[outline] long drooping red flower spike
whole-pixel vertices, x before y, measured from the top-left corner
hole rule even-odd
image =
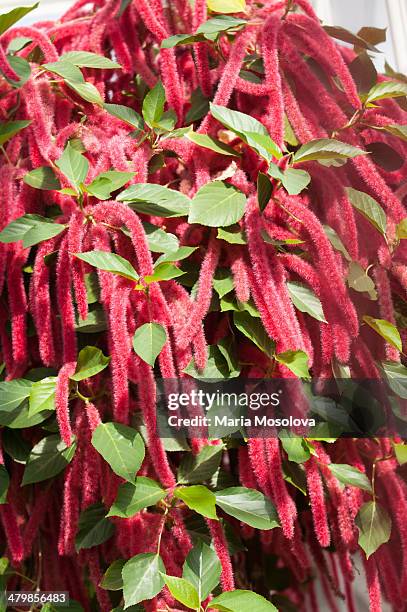
[[[8,272],[7,284],[11,317],[12,335],[12,343],[13,357],[16,367],[23,368],[27,364],[28,354],[27,329],[26,331],[28,306],[24,284],[23,273],[22,269],[27,259],[28,253],[21,248],[17,247],[12,255],[9,263]]]
[[[205,96],[210,97],[212,92],[211,74],[210,71],[207,45],[204,43],[198,43],[194,52],[196,60],[197,70],[197,75],[202,92]],[[203,0],[197,0],[194,5],[193,22],[193,27],[194,31],[207,19],[207,3]]]
[[[377,565],[374,557],[366,559],[362,556],[366,574],[366,578],[368,590],[370,605],[370,612],[382,612],[381,599],[381,590],[378,571]]]
[[[281,147],[283,146],[284,136],[284,106],[278,56],[278,35],[282,22],[279,15],[273,15],[265,22],[262,37],[262,52],[264,60],[265,76],[265,85],[267,89],[268,106],[264,115],[264,123],[267,127],[271,136],[276,143]]]
[[[212,539],[215,550],[222,566],[221,583],[223,591],[233,591],[235,587],[233,573],[233,569],[229,553],[226,539],[221,525],[219,521],[208,519],[206,520]]]
[[[61,316],[61,320],[63,344],[63,361],[66,363],[76,361],[77,351],[77,343],[75,331],[75,314],[72,301],[71,288],[71,272],[70,265],[71,257],[68,250],[68,242],[66,236],[60,245],[56,269],[56,287],[58,307]]]
[[[70,264],[73,285],[75,293],[75,300],[79,315],[84,321],[88,315],[88,308],[87,295],[82,261],[71,254],[80,253],[83,249],[83,242],[86,229],[85,220],[82,213],[79,211],[71,217],[67,237],[67,246],[68,250],[71,255]]]
[[[311,503],[311,507],[315,533],[319,543],[323,547],[329,546],[330,542],[330,534],[328,522],[328,518],[326,505],[324,497],[324,492],[323,485],[316,458],[312,457],[304,464],[307,481],[307,486]]]
[[[63,365],[59,372],[56,386],[55,399],[55,405],[57,418],[60,431],[61,437],[67,446],[72,445],[72,438],[73,434],[70,421],[69,406],[70,378],[75,372],[76,368],[76,360]]]
[[[245,302],[249,300],[250,296],[250,287],[247,269],[243,251],[239,251],[233,256],[231,256],[231,269],[232,271],[236,296],[241,302]]]
[[[268,475],[270,482],[272,494],[279,516],[284,535],[287,539],[292,539],[294,535],[294,526],[297,516],[297,512],[295,504],[288,491],[283,476],[279,442],[278,438],[267,438],[264,442],[265,444],[266,456],[268,460]]]

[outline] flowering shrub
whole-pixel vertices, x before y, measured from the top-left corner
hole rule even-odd
[[[277,437],[241,439],[159,439],[156,424],[156,378],[259,378],[310,379],[381,379],[387,386],[386,408],[402,421],[407,377],[403,349],[406,341],[407,225],[403,200],[406,196],[407,78],[387,68],[387,76],[378,75],[370,57],[383,39],[383,31],[365,27],[356,35],[339,28],[322,27],[307,0],[248,2],[241,0],[188,0],[78,1],[60,20],[23,28],[16,22],[35,7],[18,8],[0,17],[0,199],[0,339],[3,379],[0,383],[0,524],[3,533],[0,566],[1,589],[70,592],[70,610],[312,610],[337,608],[336,598],[343,598],[353,611],[354,560],[358,554],[364,565],[372,612],[380,610],[382,596],[400,610],[407,599],[407,491],[403,467],[407,449],[400,438]],[[53,610],[52,602],[43,601],[43,610]]]

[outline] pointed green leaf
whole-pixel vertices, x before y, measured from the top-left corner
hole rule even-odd
[[[118,423],[109,422],[100,424],[93,433],[92,438],[92,445],[101,455],[110,466],[114,473],[131,483],[135,482],[136,474],[144,460],[145,452],[144,444],[141,436],[135,429]]]
[[[162,575],[166,571],[162,560],[159,555],[152,553],[143,553],[136,556],[127,561],[122,570],[123,584],[123,593],[125,604],[125,610],[130,606],[145,600],[149,600],[156,596],[162,589],[165,584]]]
[[[247,244],[247,241],[243,231],[239,225],[236,224],[229,227],[218,228],[217,233],[217,238],[227,242],[231,244]]]
[[[78,67],[83,67],[105,69],[110,69],[121,68],[120,64],[117,63],[108,58],[101,55],[85,51],[69,51],[60,56],[60,60],[69,62]]]
[[[179,484],[194,484],[203,482],[209,479],[216,471],[219,467],[223,451],[223,445],[205,445],[197,455],[189,454],[185,455],[178,469],[177,476],[177,480]]]
[[[365,193],[348,187],[346,190],[348,197],[353,206],[383,235],[386,233],[387,221],[385,212],[379,204],[372,197]]]
[[[0,505],[6,504],[7,502],[7,495],[10,479],[7,471],[4,465],[0,464]]]
[[[370,90],[365,101],[366,104],[370,104],[376,102],[380,100],[392,98],[403,97],[407,95],[407,84],[396,81],[386,81],[377,84]]]
[[[245,0],[207,0],[207,6],[209,10],[218,13],[223,13],[227,14],[232,13],[244,12],[246,8],[246,4]]]
[[[163,229],[147,222],[143,222],[143,227],[146,234],[148,244],[150,251],[160,253],[173,253],[177,251],[179,247],[179,242],[177,236],[173,234],[165,232]]]
[[[62,78],[67,82],[79,84],[86,82],[80,69],[69,62],[60,61],[44,64],[41,66],[48,71],[53,73]]]
[[[2,146],[16,134],[23,129],[29,126],[33,122],[30,120],[18,120],[20,121],[15,121],[0,123],[0,146]]]
[[[144,124],[142,117],[133,109],[124,105],[112,104],[105,103],[103,107],[108,113],[121,120],[134,128],[139,130],[143,130]]]
[[[32,448],[25,468],[22,483],[23,487],[25,485],[43,481],[53,477],[62,471],[72,460],[76,449],[76,442],[73,442],[68,448],[58,435],[51,435],[42,439]]]
[[[407,461],[407,445],[402,443],[395,443],[393,444],[394,448],[396,457],[399,464],[400,465],[404,465]]]
[[[99,269],[113,273],[136,282],[139,280],[139,276],[131,264],[127,260],[116,254],[109,252],[95,250],[83,253],[76,253],[75,256],[89,264]]]
[[[61,185],[53,170],[50,167],[44,166],[31,171],[24,175],[23,179],[25,183],[36,189],[51,190],[57,190],[61,188]]]
[[[183,565],[183,578],[189,581],[197,590],[200,601],[204,601],[215,588],[219,582],[221,571],[221,563],[216,553],[206,544],[201,539],[189,553]]]
[[[185,272],[181,270],[176,266],[170,263],[161,263],[154,268],[154,272],[152,275],[148,275],[143,279],[147,285],[153,282],[158,282],[162,281],[169,280],[176,278],[185,274]]]
[[[259,171],[257,179],[257,195],[260,211],[263,212],[267,205],[270,199],[273,192],[273,186],[270,180],[267,175]]]
[[[229,226],[240,220],[244,214],[246,202],[246,197],[243,193],[233,186],[222,181],[213,181],[200,188],[191,203],[191,207],[188,219],[188,223],[197,223],[211,227],[218,227]]]
[[[388,125],[381,128],[379,129],[385,131],[394,135],[406,142],[407,142],[407,125],[403,125],[393,124],[392,125]],[[378,129],[375,127],[374,125],[375,129]]]
[[[39,3],[38,2],[30,6],[23,6],[14,8],[6,13],[0,15],[0,35],[1,35],[12,26],[26,15],[38,7]]]
[[[303,438],[287,435],[286,436],[287,432],[283,432],[285,433],[280,436],[279,435],[282,446],[287,454],[289,461],[300,464],[308,460],[311,456],[310,449],[306,442]]]
[[[403,399],[407,399],[407,368],[400,363],[391,361],[382,362],[381,366],[386,378],[389,385],[393,392]]]
[[[231,147],[222,142],[204,134],[201,134],[190,131],[184,136],[187,138],[198,146],[209,149],[213,151],[222,155],[233,156],[238,156],[238,153]]]
[[[165,96],[165,91],[161,81],[158,81],[154,88],[148,93],[144,99],[142,109],[143,118],[149,127],[153,128],[157,122],[159,122],[164,112]]]
[[[399,351],[402,352],[402,343],[399,331],[393,324],[386,320],[378,319],[365,315],[362,320],[371,327],[390,344],[394,347]]]
[[[23,247],[28,248],[51,238],[55,237],[61,233],[65,230],[66,226],[58,223],[53,223],[50,219],[45,222],[38,222],[33,224],[32,226],[24,236],[23,239]]]
[[[202,485],[195,485],[187,487],[179,487],[174,492],[174,497],[180,499],[191,509],[208,518],[217,520],[216,510],[215,506],[216,500],[215,494],[206,487]]]
[[[133,348],[137,355],[147,363],[153,367],[156,359],[167,341],[167,335],[163,326],[157,323],[146,323],[137,329],[133,337]]]
[[[188,124],[198,120],[205,116],[209,111],[209,98],[205,97],[200,88],[199,87],[193,91],[191,97],[191,107],[187,113],[185,121]]]
[[[269,337],[261,321],[257,318],[251,316],[249,312],[244,311],[240,312],[234,312],[233,317],[233,321],[238,330],[248,338],[263,352],[270,357],[273,355],[275,347],[274,341]]]
[[[31,381],[23,379],[17,379],[10,381],[0,382],[0,414],[4,412],[10,412],[22,404],[25,400],[29,398],[31,387],[33,383]]]
[[[103,589],[116,591],[117,590],[122,590],[123,586],[122,570],[126,562],[125,560],[121,559],[117,559],[109,566],[104,574],[100,585]]]
[[[187,581],[186,579],[162,574],[163,578],[172,596],[178,601],[185,606],[196,610],[199,609],[200,601],[198,593],[194,585]]]
[[[272,503],[260,492],[256,490],[243,487],[231,487],[215,493],[216,499],[216,504],[225,512],[244,523],[261,530],[269,530],[279,526],[278,516]]]
[[[105,369],[108,365],[110,361],[110,357],[105,356],[101,350],[93,346],[86,346],[79,353],[76,371],[70,378],[75,381],[80,381],[94,376]]]
[[[341,239],[337,233],[334,229],[327,225],[323,225],[324,231],[332,245],[337,251],[341,252],[348,261],[351,261],[351,258],[348,252]]]
[[[396,229],[396,235],[399,240],[402,239],[406,239],[407,237],[407,218],[406,218],[401,221],[401,222],[397,224]]]
[[[129,518],[135,515],[142,509],[154,505],[161,500],[167,495],[166,491],[157,483],[152,479],[145,477],[137,477],[135,485],[129,482],[120,485],[116,498],[107,516],[118,516],[124,518]]]
[[[289,195],[297,195],[303,191],[309,184],[311,180],[310,174],[304,170],[297,169],[293,168],[287,168],[284,172],[282,183]]]
[[[231,372],[226,361],[218,347],[214,345],[209,345],[209,349],[207,363],[203,371],[198,370],[196,367],[193,358],[191,361],[183,371],[193,377],[199,380],[211,379],[216,380],[223,380],[238,376],[239,371]]]
[[[57,166],[68,180],[72,186],[79,190],[79,185],[85,181],[89,167],[89,161],[68,142],[60,159],[55,162]]]
[[[301,350],[295,351],[287,351],[283,353],[276,354],[275,358],[278,362],[283,364],[293,372],[297,376],[301,378],[310,378],[308,366],[308,356],[305,352]]]
[[[32,416],[44,410],[55,410],[55,393],[57,377],[48,377],[33,383],[30,390],[29,403],[29,415]]]
[[[79,95],[80,97],[89,102],[95,104],[99,106],[103,106],[103,101],[101,95],[99,91],[92,83],[86,82],[81,82],[71,81],[66,79],[65,81],[68,87],[69,87]]]
[[[359,531],[359,537],[358,542],[368,558],[383,544],[387,542],[390,538],[392,526],[391,519],[386,510],[375,501],[371,501],[364,504],[359,511],[355,521]]]
[[[346,279],[349,287],[357,291],[362,293],[367,292],[374,298],[376,294],[375,285],[372,279],[369,277],[367,273],[359,263],[355,262],[351,262],[349,268],[348,274]]]
[[[124,202],[128,202],[129,207],[138,212],[154,216],[165,217],[171,217],[184,216],[188,215],[190,206],[190,201],[188,197],[179,192],[160,185],[152,184],[139,184],[132,185],[117,197],[117,201]]]
[[[224,612],[242,612],[243,610],[253,612],[278,612],[278,609],[270,602],[262,596],[247,590],[236,590],[223,593],[209,602],[209,609],[213,609],[220,610]]]
[[[317,320],[326,323],[326,320],[323,312],[322,305],[319,299],[311,289],[302,283],[291,281],[287,281],[287,288],[294,306],[299,310],[308,314]]]
[[[115,529],[114,525],[105,517],[106,511],[103,503],[96,503],[86,508],[81,514],[79,519],[78,530],[75,540],[75,547],[77,551],[94,547],[103,543],[110,539],[114,533]]]
[[[194,252],[196,251],[198,247],[183,246],[174,251],[166,253],[160,256],[155,262],[154,267],[161,265],[162,263],[173,262],[177,262],[187,258]]]
[[[368,154],[361,149],[334,139],[318,139],[309,142],[301,146],[299,150],[294,154],[293,161],[295,163],[302,163],[306,161],[321,160],[329,160],[353,158],[357,156]]]
[[[351,485],[366,491],[372,492],[372,488],[371,484],[366,475],[356,468],[347,464],[336,464],[332,463],[327,465],[327,466],[334,476],[342,483],[346,485]]]
[[[186,34],[175,34],[163,40],[161,44],[161,49],[166,49],[173,48],[177,46],[192,44],[196,42],[202,41],[206,40],[203,35]]]

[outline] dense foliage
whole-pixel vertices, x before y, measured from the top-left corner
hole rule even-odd
[[[238,0],[178,0],[79,0],[60,20],[23,28],[16,22],[35,7],[19,8],[0,16],[0,340],[2,368],[0,387],[0,521],[1,537],[0,586],[12,590],[70,591],[70,610],[194,610],[259,611],[337,609],[336,598],[343,598],[352,611],[356,555],[364,566],[372,611],[380,611],[382,596],[400,610],[407,599],[407,488],[403,466],[407,449],[399,438],[346,438],[160,439],[156,427],[156,379],[288,378],[383,379],[385,407],[402,420],[407,378],[403,349],[407,340],[407,222],[405,217],[407,129],[407,78],[386,67],[387,76],[378,75],[371,59],[386,33],[365,27],[356,35],[340,28],[322,26],[307,0],[248,2]]]

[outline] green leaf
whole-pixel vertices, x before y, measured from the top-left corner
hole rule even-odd
[[[111,538],[115,531],[114,525],[105,517],[106,511],[103,503],[96,503],[86,508],[81,514],[79,519],[78,530],[75,540],[75,547],[77,552],[83,549],[88,549],[101,544],[105,542]]]
[[[240,220],[244,214],[246,202],[246,196],[235,187],[222,181],[212,181],[199,189],[191,203],[191,207],[188,219],[188,223],[197,223],[211,227],[218,227],[229,226]]]
[[[81,83],[86,83],[82,73],[79,68],[78,68],[71,63],[66,61],[58,61],[50,63],[44,64],[41,66],[48,71],[53,73],[62,78],[67,82],[80,84]]]
[[[349,268],[347,278],[348,286],[355,290],[362,293],[366,292],[370,294],[371,299],[377,299],[377,293],[376,295],[375,285],[373,281],[359,263],[355,262],[351,262]]]
[[[199,609],[200,601],[198,593],[195,587],[189,582],[186,579],[163,574],[163,578],[172,596],[178,601],[185,606],[196,610]]]
[[[233,276],[230,270],[226,268],[218,268],[215,273],[213,280],[213,286],[215,290],[219,296],[221,298],[228,293],[234,289],[234,285]]]
[[[183,246],[174,251],[166,253],[160,256],[156,261],[154,265],[155,268],[163,263],[172,262],[177,262],[187,258],[194,252],[195,252],[198,247]]]
[[[393,443],[395,454],[399,465],[404,465],[407,461],[407,446],[406,444],[398,443]]]
[[[99,269],[113,273],[136,282],[139,280],[139,276],[131,264],[127,260],[120,256],[110,252],[100,251],[95,250],[83,253],[76,253],[75,256],[89,264]]]
[[[246,8],[246,4],[245,0],[207,0],[207,6],[210,11],[218,13],[224,13],[228,14],[231,13],[244,12]]]
[[[199,87],[193,91],[191,97],[191,107],[187,113],[185,121],[188,124],[198,120],[205,116],[209,111],[209,99],[203,95],[201,88]]]
[[[393,392],[403,399],[407,399],[407,368],[400,363],[395,362],[391,361],[384,361],[381,365],[383,371],[386,377],[388,383]]]
[[[126,609],[130,606],[145,600],[149,600],[156,596],[162,589],[165,584],[162,575],[166,572],[165,567],[160,556],[153,553],[143,553],[136,556],[127,561],[122,570],[123,584],[123,593]]]
[[[267,205],[270,199],[273,192],[273,186],[270,180],[267,175],[259,171],[257,179],[257,195],[260,211],[263,212]]]
[[[300,464],[303,463],[309,459],[311,455],[309,447],[304,439],[299,437],[291,436],[286,436],[286,432],[279,437],[282,445],[284,449],[287,454],[289,461]]]
[[[199,34],[209,35],[211,41],[214,34],[219,34],[231,30],[235,30],[239,29],[247,23],[247,20],[233,17],[229,15],[218,15],[204,22],[197,28],[196,33]]]
[[[93,346],[86,346],[79,353],[76,371],[70,378],[75,381],[81,381],[96,375],[107,367],[110,361],[110,357],[105,356],[101,350]]]
[[[347,464],[332,464],[334,463],[326,465],[334,476],[342,483],[346,485],[351,485],[366,491],[372,493],[372,488],[371,484],[366,475],[356,468]]]
[[[249,312],[243,311],[241,312],[234,312],[233,317],[233,321],[236,328],[248,338],[263,352],[270,357],[274,354],[275,344],[273,340],[268,335],[260,319],[253,317]]]
[[[157,358],[165,344],[167,340],[167,335],[164,327],[157,323],[146,323],[139,327],[136,331],[133,337],[133,348],[136,354],[147,363],[153,367]]]
[[[289,195],[297,195],[303,191],[309,184],[311,180],[309,173],[304,170],[296,169],[292,168],[288,168],[284,171],[284,175],[282,179],[282,183]]]
[[[31,416],[45,410],[55,410],[55,393],[57,377],[47,377],[32,384],[30,391],[29,402],[29,415]]]
[[[142,117],[133,109],[124,105],[112,104],[105,103],[103,107],[108,113],[121,120],[134,128],[139,130],[143,130],[144,124]]]
[[[0,146],[2,146],[16,134],[23,129],[29,126],[33,122],[30,120],[20,120],[18,121],[13,121],[4,123],[0,123]],[[1,24],[1,17],[0,22]]]
[[[383,544],[387,542],[390,538],[392,526],[391,519],[386,510],[375,501],[371,501],[366,503],[361,507],[355,520],[355,522],[359,530],[359,535],[358,542],[368,558]]]
[[[217,238],[227,242],[231,244],[248,244],[243,231],[239,225],[236,224],[229,227],[222,228],[218,228],[217,233]]]
[[[16,53],[24,48],[33,41],[31,37],[20,36],[22,37],[17,37],[12,39],[8,45],[7,50],[8,53],[12,53],[12,54]]]
[[[193,358],[183,372],[199,380],[205,380],[209,379],[216,380],[224,380],[238,376],[239,371],[231,372],[226,361],[218,347],[214,345],[209,345],[208,358],[204,371],[199,371],[196,367]]]
[[[372,197],[365,193],[349,187],[346,190],[348,197],[351,203],[374,227],[383,235],[386,233],[387,221],[385,212],[379,204]]]
[[[201,539],[189,553],[183,565],[183,578],[189,581],[195,588],[198,593],[199,601],[204,601],[213,590],[217,586],[219,582],[221,571],[221,563],[216,553],[206,544]]]
[[[162,263],[154,268],[154,273],[151,275],[144,276],[144,280],[147,285],[153,282],[158,282],[162,281],[169,280],[176,278],[185,274],[185,272],[181,270],[173,264],[169,263]]]
[[[4,465],[0,464],[0,505],[6,504],[7,502],[7,495],[10,479],[7,471]]]
[[[145,121],[150,128],[154,128],[155,126],[160,120],[164,112],[165,96],[165,90],[160,80],[156,84],[145,97],[143,102],[142,111],[143,117]]]
[[[155,128],[158,128],[159,132],[163,131],[166,132],[170,132],[174,129],[177,122],[177,116],[174,110],[170,109],[162,114],[160,120],[155,123]]]
[[[110,198],[112,193],[113,192],[119,189],[134,177],[134,172],[107,171],[98,175],[90,184],[86,185],[86,191],[101,200],[105,200]]]
[[[7,82],[17,89],[21,87],[27,82],[31,75],[31,68],[29,62],[23,58],[19,56],[11,55],[7,55],[7,60],[9,64],[16,74],[18,75],[19,79],[15,80],[10,79],[3,74],[6,78]]]
[[[230,130],[237,134],[243,141],[254,149],[269,162],[272,156],[278,159],[282,157],[280,149],[271,139],[265,126],[257,120],[249,115],[236,111],[231,110],[225,107],[210,103],[210,109],[212,116]]]
[[[351,260],[349,253],[337,233],[334,229],[327,225],[323,225],[324,231],[330,242],[333,247],[338,251],[342,253],[346,260],[350,262]]]
[[[99,90],[91,83],[85,82],[82,83],[74,81],[65,80],[66,84],[82,98],[87,101],[91,103],[95,104],[99,106],[103,106],[103,101],[100,94]]]
[[[123,589],[123,585],[122,570],[126,562],[125,560],[121,559],[117,559],[109,566],[103,576],[100,586],[105,589],[114,591]]]
[[[402,352],[402,343],[400,335],[398,330],[393,324],[386,320],[378,319],[365,315],[362,320],[369,325],[373,329],[389,343],[399,351]]]
[[[198,146],[209,149],[223,155],[232,156],[238,156],[238,153],[231,147],[222,142],[207,135],[190,131],[184,136],[187,138]]]
[[[104,311],[100,308],[95,308],[97,309],[89,311],[87,318],[83,320],[78,317],[76,318],[75,329],[78,333],[99,333],[100,331],[104,331],[108,329],[106,318]]]
[[[220,610],[224,612],[241,612],[245,610],[252,612],[278,612],[278,609],[274,605],[259,594],[246,590],[237,590],[225,592],[211,600],[208,607],[214,609]]]
[[[380,100],[392,98],[403,97],[407,95],[407,84],[396,81],[386,81],[381,83],[376,84],[369,92],[365,101],[365,104],[370,104],[376,102]]]
[[[216,499],[215,494],[206,487],[202,485],[193,485],[188,487],[179,487],[174,492],[174,497],[182,500],[189,508],[210,519],[218,520],[215,507]]]
[[[35,4],[28,6],[17,7],[6,13],[0,15],[0,35],[1,35],[12,26],[26,15],[38,7],[39,3],[35,3]]]
[[[43,218],[38,215],[24,215],[16,219],[7,225],[0,233],[0,242],[5,243],[10,243],[22,240],[29,230],[31,230],[35,223]]]
[[[29,230],[25,234],[23,238],[23,247],[28,248],[58,235],[65,230],[66,226],[58,223],[54,223],[48,218],[45,222],[35,222]]]
[[[396,235],[399,240],[402,239],[406,239],[407,237],[407,218],[401,221],[401,222],[397,224],[396,229]]]
[[[256,490],[243,487],[232,487],[215,493],[216,499],[216,504],[226,513],[244,523],[261,530],[269,530],[279,526],[279,523],[276,511],[272,503],[260,492]]]
[[[80,186],[80,184],[84,182],[88,173],[89,163],[86,157],[85,157],[79,152],[68,142],[61,157],[55,162],[57,166],[68,180],[73,187],[78,190]]]
[[[49,167],[44,166],[31,171],[25,174],[23,178],[24,182],[32,187],[37,189],[50,190],[57,190],[61,188],[61,185],[53,170]]]
[[[4,412],[10,412],[22,404],[30,395],[30,390],[33,383],[31,381],[23,379],[16,379],[11,381],[0,382],[0,414]]]
[[[179,247],[179,242],[177,236],[173,234],[165,232],[164,230],[148,222],[143,222],[143,227],[146,234],[149,250],[153,252],[164,253],[173,253],[177,251]]]
[[[122,202],[129,202],[129,207],[138,212],[147,214],[152,216],[167,217],[175,217],[188,215],[190,206],[190,201],[188,197],[179,192],[160,185],[139,183],[131,186],[120,194],[116,200]]]
[[[93,433],[92,438],[92,445],[101,455],[115,473],[129,482],[134,483],[137,471],[139,470],[145,455],[145,447],[141,435],[134,429],[119,423],[108,422],[100,424]]]
[[[192,44],[196,42],[202,41],[206,40],[203,35],[186,34],[175,34],[163,40],[161,44],[161,49],[166,49],[173,48],[177,46]]]
[[[311,289],[302,283],[291,281],[287,281],[287,288],[292,301],[295,307],[302,312],[307,313],[317,320],[326,323],[326,320],[323,312],[322,305],[319,299]]]
[[[185,455],[178,469],[177,476],[177,480],[179,484],[194,484],[203,482],[211,478],[219,467],[223,451],[223,445],[205,445],[196,456],[190,453]]]
[[[407,142],[407,125],[403,125],[393,124],[392,125],[388,125],[381,128],[380,127],[380,131],[385,131],[394,135],[406,142]],[[373,129],[378,129],[375,125]]]
[[[117,63],[108,58],[101,55],[85,51],[69,51],[60,56],[60,61],[66,61],[71,63],[78,67],[83,67],[105,69],[110,69],[121,68],[120,64]]]
[[[301,350],[295,351],[288,351],[275,355],[276,361],[285,365],[289,369],[297,376],[301,378],[310,378],[308,366],[308,356],[305,352]]]
[[[122,483],[118,490],[117,496],[107,516],[118,516],[124,518],[129,518],[137,514],[140,510],[154,505],[168,494],[160,485],[150,478],[144,477],[137,477],[134,485],[130,482]]]
[[[360,155],[368,154],[359,148],[355,147],[334,139],[316,139],[318,140],[313,140],[301,146],[299,150],[294,154],[293,161],[295,163],[302,163],[307,161],[322,160],[331,160],[353,158]]]
[[[25,468],[22,482],[22,486],[46,480],[55,476],[61,472],[72,460],[76,449],[76,442],[74,441],[68,448],[58,435],[51,435],[42,439],[32,448]]]

